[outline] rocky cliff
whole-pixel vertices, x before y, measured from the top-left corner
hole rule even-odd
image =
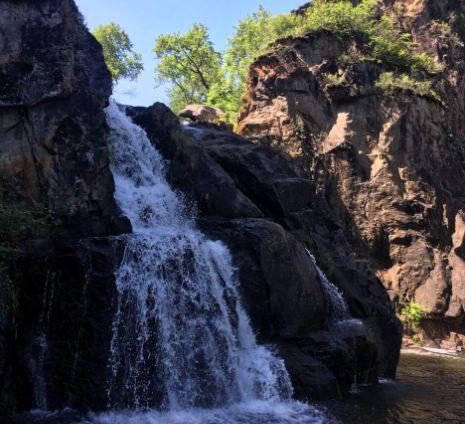
[[[435,97],[415,94],[412,90],[385,91],[377,83],[381,74],[392,69],[371,61],[347,60],[347,51],[355,58],[367,47],[357,38],[342,38],[327,32],[314,33],[304,37],[282,40],[271,53],[260,58],[252,65],[246,105],[240,116],[239,129],[242,135],[279,149],[291,155],[304,173],[315,182],[329,204],[330,215],[341,228],[359,259],[363,259],[382,281],[391,298],[399,308],[412,300],[422,307],[426,315],[421,324],[425,337],[434,343],[454,346],[462,343],[465,330],[465,277],[464,232],[465,200],[463,186],[465,179],[464,72],[465,54],[462,24],[457,19],[463,12],[463,1],[386,1],[380,5],[380,12],[393,16],[398,26],[413,36],[415,50],[431,56],[440,71],[433,79]],[[333,81],[327,82],[328,73],[335,76]]]
[[[109,244],[88,238],[129,231],[129,224],[122,218],[113,198],[113,178],[109,168],[109,155],[106,141],[108,132],[104,111],[111,93],[111,77],[104,64],[101,48],[85,27],[73,0],[48,0],[39,2],[25,1],[0,1],[0,200],[3,205],[19,205],[26,210],[42,205],[50,217],[48,226],[37,234],[35,239],[23,239],[23,253],[14,266],[0,277],[0,403],[2,412],[40,406],[40,379],[40,371],[50,380],[51,407],[56,408],[68,403],[95,404],[99,388],[104,386],[105,359],[100,356],[107,341],[99,329],[111,324],[113,268]],[[36,361],[44,347],[41,337],[47,333],[49,353],[42,361]]]
[[[0,1],[0,98],[1,118],[0,148],[1,200],[4,204],[45,205],[50,214],[49,227],[41,232],[39,237],[24,241],[21,254],[9,273],[16,305],[8,316],[0,314],[0,403],[6,412],[45,407],[56,410],[68,406],[81,410],[101,410],[107,406],[108,359],[115,303],[114,272],[120,262],[124,238],[113,237],[131,230],[113,201],[114,185],[109,167],[108,132],[104,111],[111,91],[110,76],[104,65],[101,48],[86,29],[72,0],[48,0],[40,2],[22,1]],[[331,213],[334,196],[322,197],[307,171],[283,153],[266,146],[259,146],[232,133],[199,127],[184,128],[167,107],[157,104],[149,108],[126,108],[136,123],[143,127],[168,162],[168,181],[191,201],[203,230],[212,238],[223,240],[230,248],[240,279],[245,306],[260,341],[274,344],[285,360],[299,398],[305,399],[349,391],[354,380],[374,383],[379,375],[395,376],[402,331],[386,291],[371,269],[372,264],[354,253],[353,237],[348,233],[341,200],[339,213]],[[315,255],[320,265],[342,292],[348,305],[348,314],[340,314],[323,275],[309,257],[307,249]],[[296,138],[306,134],[295,130],[282,100],[280,112],[289,124],[280,126],[289,134],[282,144],[300,149]],[[301,70],[287,79],[295,92],[311,100],[311,93],[300,77],[310,75]],[[323,91],[308,113],[322,109],[329,114],[332,106]],[[3,313],[11,296],[5,296],[6,279],[2,272],[1,304]],[[300,43],[316,54],[313,45],[303,38]],[[285,68],[291,71],[295,61],[289,56]],[[318,87],[317,79],[309,76],[313,88]],[[276,58],[261,59],[275,65]],[[286,41],[293,47],[295,40]]]

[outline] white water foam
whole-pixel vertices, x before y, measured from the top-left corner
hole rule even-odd
[[[91,416],[89,423],[102,424],[317,424],[328,423],[328,417],[323,413],[305,404],[296,402],[276,403],[265,401],[251,401],[253,402],[242,403],[223,408],[211,409],[191,409],[180,411],[173,411],[164,413],[156,411],[136,412],[131,411],[119,412],[111,412]],[[87,423],[83,420],[82,424]]]
[[[291,401],[292,387],[283,361],[272,354],[270,350],[257,344],[247,316],[241,305],[236,274],[228,249],[221,243],[209,240],[197,229],[182,198],[170,188],[165,177],[164,162],[142,129],[134,124],[114,103],[107,108],[107,119],[111,129],[112,169],[116,186],[115,199],[131,222],[134,233],[127,237],[124,259],[117,273],[118,307],[114,323],[111,350],[111,375],[108,391],[111,408],[130,412],[111,412],[94,416],[94,422],[155,423],[301,423],[320,422],[320,414],[312,407]]]

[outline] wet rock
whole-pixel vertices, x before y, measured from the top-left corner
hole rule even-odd
[[[303,401],[310,401],[323,398],[334,395],[337,391],[338,387],[338,381],[331,371],[321,362],[310,355],[305,353],[295,345],[282,343],[279,347],[278,353],[284,360],[291,379],[294,390],[294,397]]]
[[[258,333],[258,338],[265,341],[276,337],[283,338],[297,336],[324,325],[326,312],[326,300],[314,268],[303,246],[289,233],[276,223],[263,219],[210,220],[203,223],[203,229],[211,238],[221,240],[233,251],[233,263],[237,267],[245,305]]]
[[[243,217],[260,217],[264,215],[236,186],[232,178],[194,142],[195,138],[184,131],[176,117],[169,108],[159,102],[148,108],[126,107],[127,113],[133,118],[134,122],[146,129],[150,139],[169,162],[168,173],[168,180],[176,188],[186,194],[201,212],[207,215],[216,215],[230,218]]]
[[[296,382],[300,379],[297,390],[300,398],[321,396],[334,388],[333,381],[342,390],[348,390],[356,376],[374,383],[378,374],[393,376],[396,368],[401,340],[401,327],[395,316],[386,292],[368,267],[355,258],[348,243],[337,224],[330,219],[326,203],[316,192],[314,184],[282,153],[268,147],[260,146],[234,134],[204,127],[195,132],[181,127],[165,108],[157,104],[149,108],[127,108],[135,122],[145,128],[151,141],[158,147],[168,161],[168,173],[170,182],[198,205],[200,226],[209,237],[223,241],[231,250],[241,283],[241,291],[244,303],[260,341],[293,346],[288,354],[282,353],[290,363],[291,375]],[[356,337],[357,342],[343,343],[339,348],[332,350],[329,335],[325,340],[327,351],[324,356],[328,366],[317,358],[317,350],[310,349],[311,341],[307,338],[307,351],[296,352],[297,340],[306,337],[309,332],[321,331],[331,333],[327,327],[329,307],[315,268],[304,247],[310,248],[331,272],[329,277],[342,289],[353,315],[372,320],[372,332]],[[218,190],[227,193],[241,192],[240,203],[236,195],[227,195],[220,208],[217,203],[219,198],[211,195],[211,189],[220,175],[225,175]],[[250,206],[239,215],[229,213],[243,203],[244,198]],[[301,358],[304,362],[299,365],[291,358]],[[213,202],[209,205],[204,199],[207,194]],[[208,184],[199,176],[208,174]],[[299,366],[307,371],[299,377]],[[347,374],[341,371],[346,365],[350,365]],[[372,337],[372,333],[381,334],[386,337]],[[318,372],[322,381],[316,385]]]
[[[79,410],[100,410],[106,407],[107,362],[111,340],[113,317],[116,305],[116,289],[114,272],[122,257],[124,245],[122,240],[103,238],[95,238],[57,247],[49,246],[50,251],[44,250],[41,259],[37,255],[25,256],[18,265],[19,271],[15,278],[21,294],[20,301],[23,316],[18,329],[19,336],[16,342],[17,357],[14,368],[17,390],[21,395],[19,410],[29,410],[33,405],[52,410],[74,407]],[[36,405],[45,387],[46,405]],[[43,389],[40,385],[42,380],[46,383]],[[42,356],[36,351],[43,348]],[[38,346],[40,337],[42,346]]]

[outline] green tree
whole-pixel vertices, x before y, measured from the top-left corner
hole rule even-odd
[[[214,50],[205,26],[196,24],[185,35],[175,34],[163,35],[156,40],[155,53],[160,62],[157,68],[157,77],[160,82],[169,82],[171,86],[169,93],[172,108],[177,112],[188,103],[205,103],[220,108],[232,123],[242,104],[242,98],[246,91],[250,67],[255,59],[266,52],[275,41],[289,36],[296,37],[319,31],[329,31],[345,42],[355,36],[363,46],[363,53],[357,56],[345,54],[340,57],[341,62],[368,61],[376,62],[398,73],[431,75],[441,71],[428,55],[414,53],[410,34],[402,33],[397,27],[392,17],[381,14],[378,0],[361,0],[356,3],[349,0],[314,0],[311,6],[302,14],[282,14],[274,16],[260,6],[258,11],[239,22],[225,52],[222,56]]]
[[[223,105],[223,108],[236,110],[236,113],[242,104],[241,97],[245,93],[250,67],[254,60],[265,51],[268,46],[277,39],[282,38],[292,33],[295,29],[299,20],[297,15],[289,15],[281,14],[274,17],[260,5],[258,11],[247,17],[237,25],[235,33],[229,40],[228,47],[224,55],[223,80],[222,88],[228,92],[227,105]]]
[[[190,30],[184,34],[175,33],[160,35],[155,42],[154,53],[159,62],[156,68],[156,79],[158,83],[169,83],[171,87],[168,93],[173,110],[178,111],[187,104],[198,103],[205,103],[208,97],[208,93],[211,88],[220,78],[221,54],[216,51],[210,39],[207,28],[200,24],[194,24]]]
[[[105,61],[115,83],[121,79],[127,78],[131,80],[136,79],[143,69],[143,67],[141,55],[133,50],[133,45],[128,35],[118,24],[111,22],[111,23],[99,26],[92,33],[102,46]]]

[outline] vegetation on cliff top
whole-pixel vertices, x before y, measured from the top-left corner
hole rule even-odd
[[[154,52],[160,63],[156,69],[157,81],[171,83],[169,95],[173,109],[177,111],[189,103],[203,102],[222,109],[232,122],[242,104],[241,98],[245,92],[250,66],[257,57],[264,53],[273,42],[286,37],[304,36],[312,32],[329,31],[344,40],[355,37],[363,43],[364,53],[356,60],[376,62],[399,74],[421,72],[427,75],[440,71],[430,57],[425,54],[414,53],[410,34],[402,33],[396,26],[393,18],[380,13],[377,0],[362,0],[357,6],[348,0],[331,1],[327,0],[317,0],[301,14],[294,13],[273,16],[262,7],[255,13],[238,23],[235,34],[231,38],[227,49],[222,55],[215,51],[205,26],[196,24],[185,34],[164,34],[156,40]]]

